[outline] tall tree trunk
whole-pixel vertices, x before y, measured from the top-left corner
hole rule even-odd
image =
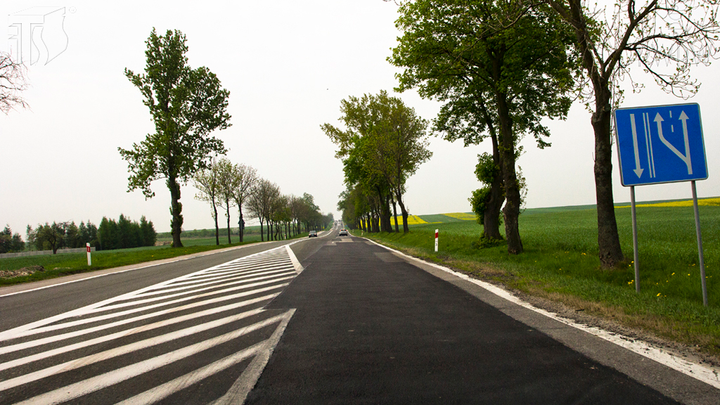
[[[619,238],[615,213],[612,185],[612,165],[611,118],[610,91],[607,81],[603,81],[602,97],[596,92],[596,110],[592,117],[592,123],[595,139],[595,155],[594,174],[595,178],[598,226],[598,240],[599,256],[602,266],[606,268],[613,267],[624,260]]]
[[[260,220],[260,230],[261,238],[261,242],[264,241],[264,237],[263,222],[261,218]]]
[[[503,189],[502,166],[497,138],[493,134],[491,137],[493,153],[493,163],[497,166],[498,170],[490,185],[490,196],[486,205],[486,209],[484,213],[483,221],[484,235],[486,239],[490,239],[501,240],[502,236],[499,229],[500,223],[499,217],[502,206],[505,200]]]
[[[167,185],[171,194],[171,212],[172,216],[171,227],[173,242],[172,246],[178,248],[183,246],[180,236],[182,230],[183,218],[181,214],[182,210],[182,205],[179,201],[181,197],[180,185],[178,184],[175,175],[170,175],[167,180]]]
[[[383,194],[378,188],[378,194],[380,202],[380,232],[392,232],[392,227],[390,219],[391,214],[390,211],[390,200],[388,196]]]
[[[494,177],[490,183],[490,192],[483,218],[483,234],[486,239],[494,240],[501,240],[502,236],[499,229],[500,225],[500,213],[505,199],[503,187],[502,168],[502,164],[498,140],[497,131],[492,118],[485,105],[483,97],[479,97],[478,102],[481,107],[480,111],[483,115],[487,124],[491,142],[493,163],[497,169]]]
[[[218,217],[218,213],[215,201],[214,202],[214,198],[212,201],[213,215],[214,220],[215,228],[216,246],[219,246],[219,230]]]
[[[399,229],[397,211],[397,206],[396,201],[394,198],[392,201],[393,210],[393,214],[395,225],[395,232],[398,233],[399,233]]]
[[[400,207],[402,216],[403,218],[403,230],[404,234],[409,232],[408,219],[408,213],[403,201],[402,200],[402,195],[398,192],[396,192],[396,199]]]
[[[523,252],[523,247],[519,231],[519,222],[520,206],[521,202],[519,184],[517,178],[515,167],[516,156],[515,149],[515,139],[505,93],[500,93],[496,95],[498,103],[498,109],[500,125],[500,153],[502,165],[501,168],[506,201],[505,206],[503,210],[508,250],[509,254],[518,254]]]
[[[594,172],[596,188],[596,195],[598,226],[598,240],[599,258],[603,267],[607,268],[615,266],[624,259],[620,245],[615,214],[612,190],[612,158],[610,125],[611,121],[611,95],[609,79],[612,71],[605,71],[605,66],[598,66],[590,45],[590,31],[583,13],[582,2],[578,0],[568,0],[570,14],[564,18],[574,26],[577,45],[581,54],[583,67],[591,80],[593,87],[595,99],[595,110],[591,119],[595,140],[595,155]],[[557,9],[557,5],[552,6]]]
[[[228,240],[228,244],[232,244],[231,239],[231,231],[230,220],[231,222],[230,213],[230,208],[229,199],[226,199],[225,204],[226,202],[226,214],[227,222]]]
[[[242,212],[242,208],[240,206],[239,211],[239,219],[238,223],[239,227],[239,241],[242,243],[244,240],[244,230],[245,224],[243,218]]]

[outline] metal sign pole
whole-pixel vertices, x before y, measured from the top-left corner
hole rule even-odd
[[[634,260],[635,282],[636,292],[639,293],[640,292],[639,271],[639,263],[638,256],[639,258],[638,246],[637,223],[636,214],[635,187],[631,185],[630,189],[631,193],[631,204],[632,222],[633,240]]]
[[[702,290],[703,300],[704,306],[708,307],[708,301],[706,281],[706,277],[704,261],[704,256],[702,244],[701,230],[700,225],[698,204],[697,200],[696,183],[697,182],[693,181],[691,183],[693,199],[695,219],[697,240],[698,244],[699,258],[699,263],[700,269]]]

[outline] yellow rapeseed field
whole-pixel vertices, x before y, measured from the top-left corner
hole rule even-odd
[[[408,217],[407,221],[408,225],[412,225],[427,224],[427,222],[423,220],[419,217],[414,215],[408,215]],[[398,224],[402,224],[403,220],[402,216],[398,216],[397,218]],[[394,218],[391,222],[394,226]]]
[[[660,203],[646,204],[636,204],[637,207],[693,207],[693,200],[681,200],[683,201],[664,202]],[[703,206],[720,206],[720,196],[715,198],[698,199],[698,205]]]
[[[475,214],[465,213],[449,213],[447,214],[443,214],[445,215],[452,218],[463,220],[475,220],[476,218]]]

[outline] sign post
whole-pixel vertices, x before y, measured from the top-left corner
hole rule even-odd
[[[702,289],[704,305],[708,306],[704,262],[695,181],[707,179],[708,175],[699,104],[684,104],[616,109],[614,115],[622,186],[631,187],[631,199],[636,292],[640,290],[635,205],[635,186],[690,181],[692,188],[700,265]]]

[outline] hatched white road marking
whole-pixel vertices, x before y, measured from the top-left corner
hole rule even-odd
[[[294,311],[266,311],[263,307],[278,295],[302,269],[290,248],[283,246],[226,263],[15,328],[0,332],[0,402],[44,404],[65,402],[99,391],[173,363],[182,362],[201,353],[206,365],[200,364],[196,370],[180,376],[169,376],[152,388],[140,393],[129,393],[125,403],[151,403],[166,397],[269,350],[270,336],[284,329]],[[209,354],[212,348],[241,341],[242,346],[232,354],[216,359]],[[138,356],[138,360],[130,364],[122,363],[114,369],[107,361],[128,355]],[[95,364],[104,364],[95,375],[82,373]],[[50,383],[45,387],[44,382],[62,374],[62,385]]]

